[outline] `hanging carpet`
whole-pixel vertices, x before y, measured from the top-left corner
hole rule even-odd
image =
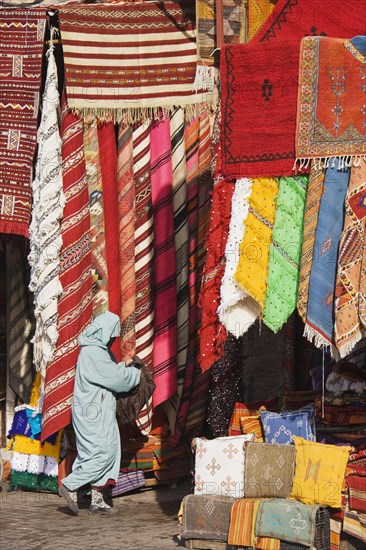
[[[366,156],[365,121],[362,116],[365,100],[364,81],[366,77],[366,37],[360,37],[350,40],[346,40],[323,37],[305,37],[301,43],[300,58],[299,94],[297,110],[296,155],[300,162],[300,166],[308,163],[310,158],[320,161],[336,156],[341,157],[348,167],[354,162],[359,164],[360,158],[353,160],[353,157]],[[326,166],[328,161],[322,162]]]
[[[60,280],[63,290],[58,305],[58,323],[57,327],[59,335],[55,351],[46,372],[42,421],[42,441],[71,422],[71,409],[76,365],[79,353],[78,337],[92,320],[92,291],[90,219],[89,198],[85,166],[83,140],[83,126],[80,118],[69,112],[65,111],[61,122],[63,189],[66,200],[61,227],[62,245],[60,257]]]
[[[1,113],[0,126],[0,156],[1,170],[0,193],[0,233],[20,234],[27,237],[31,211],[32,197],[31,184],[33,177],[33,164],[37,142],[37,124],[41,82],[42,59],[44,44],[44,34],[47,14],[45,9],[9,9],[1,9],[0,36],[0,70],[1,86],[0,109]]]
[[[66,88],[70,107],[102,116],[109,112],[120,118],[126,109],[130,120],[144,118],[144,112],[137,109],[147,109],[148,114],[158,107],[169,109],[173,106],[190,106],[209,100],[209,93],[193,89],[197,63],[196,35],[192,2],[146,2],[130,4],[129,2],[116,5],[85,5],[60,7],[59,16],[64,56]]]

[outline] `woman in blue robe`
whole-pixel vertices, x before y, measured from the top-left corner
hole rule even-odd
[[[72,422],[76,437],[77,457],[73,465],[72,473],[63,479],[59,492],[66,500],[69,507],[75,514],[79,513],[77,498],[77,489],[87,485],[91,486],[91,504],[89,511],[93,514],[105,514],[112,513],[112,509],[104,501],[102,491],[110,485],[114,485],[118,477],[120,467],[121,451],[120,435],[116,417],[116,393],[127,392],[139,383],[141,371],[133,366],[126,367],[124,362],[117,363],[109,349],[115,338],[120,335],[120,321],[117,315],[107,311],[95,318],[80,336],[78,342],[81,347],[77,364],[72,411]]]

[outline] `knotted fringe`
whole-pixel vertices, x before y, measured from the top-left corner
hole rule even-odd
[[[304,329],[303,336],[307,338],[307,340],[315,345],[318,349],[322,349],[326,350],[330,353],[332,358],[339,360],[340,356],[338,349],[332,344],[316,330],[310,326],[306,322]]]
[[[112,121],[116,123],[129,125],[136,123],[142,123],[147,121],[168,119],[175,110],[181,106],[177,105],[178,106],[158,107],[130,108],[129,109],[117,108],[71,108],[72,112],[82,117],[85,122],[96,119],[101,122],[108,122]],[[195,119],[197,115],[207,112],[211,113],[211,106],[207,103],[199,103],[195,104],[182,106],[186,122],[188,123]]]
[[[293,171],[297,173],[309,168],[311,160],[313,161],[315,170],[319,170],[326,169],[330,167],[335,167],[337,161],[338,165],[337,169],[340,170],[347,168],[355,167],[359,167],[361,164],[361,160],[366,161],[366,155],[344,155],[340,156],[325,158],[296,158],[293,167]]]

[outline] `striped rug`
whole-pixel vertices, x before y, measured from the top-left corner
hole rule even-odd
[[[135,199],[135,186],[133,176],[133,130],[131,125],[121,125],[119,129],[118,138],[118,182],[119,228],[120,287],[121,297],[121,359],[124,361],[130,361],[135,354],[136,349],[135,322],[135,307],[136,301],[135,292],[136,288],[135,279],[135,257],[134,234]]]
[[[133,133],[133,163],[135,186],[135,232],[134,236],[135,246],[135,268],[136,302],[135,309],[136,353],[146,365],[149,370],[153,371],[154,309],[154,283],[153,272],[154,238],[151,190],[150,161],[150,141],[151,125],[148,121],[136,127]],[[152,398],[147,407],[143,409],[138,420],[139,427],[142,433],[147,433],[151,430]]]
[[[155,390],[153,396],[153,403],[154,407],[170,398],[176,391],[177,384],[176,371],[177,339],[177,302],[175,252],[174,239],[173,198],[172,166],[171,153],[170,126],[169,118],[161,121],[156,121],[152,124],[150,149],[151,161],[151,193],[153,212],[154,234],[154,286],[155,290],[154,305],[154,336],[153,359]]]
[[[196,76],[197,58],[196,35],[194,18],[195,10],[191,0],[180,2],[159,2],[125,3],[113,5],[63,6],[59,8],[59,14],[65,65],[66,88],[70,107],[90,112],[102,116],[108,111],[120,117],[127,113],[130,119],[138,119],[160,107],[170,109],[174,106],[189,106],[210,100],[210,95],[202,90],[195,91],[193,86]]]
[[[62,244],[60,259],[60,279],[63,290],[58,306],[58,326],[59,338],[52,360],[47,369],[46,373],[42,422],[42,441],[71,422],[71,409],[75,372],[79,350],[77,342],[79,335],[92,320],[92,277],[91,270],[89,197],[86,176],[83,142],[83,126],[80,118],[68,112],[64,112],[61,125],[62,150],[63,189],[66,200],[61,228]]]

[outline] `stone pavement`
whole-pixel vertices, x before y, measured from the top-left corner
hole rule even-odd
[[[8,493],[5,483],[0,494],[0,550],[75,550],[166,550],[181,549],[185,546],[179,539],[179,529],[177,515],[182,497],[191,492],[188,480],[180,480],[177,487],[170,487],[166,485],[142,489],[113,499],[113,505],[118,509],[118,513],[112,516],[90,516],[88,512],[89,500],[85,497],[80,504],[81,511],[79,516],[74,516],[66,506],[62,498],[53,494],[18,491]]]

